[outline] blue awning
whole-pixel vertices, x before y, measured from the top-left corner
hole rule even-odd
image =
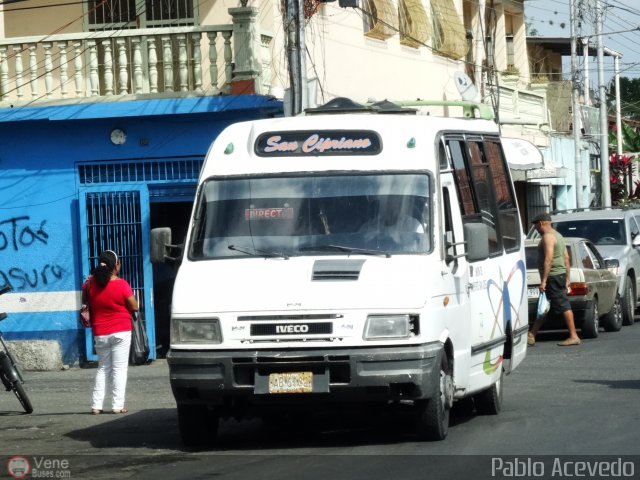
[[[175,115],[186,115],[247,110],[261,110],[266,114],[277,115],[283,111],[283,102],[274,98],[260,95],[240,95],[236,96],[219,96],[181,97],[146,99],[142,100],[119,97],[107,100],[103,97],[94,97],[90,102],[70,101],[43,106],[20,106],[0,109],[0,123],[26,121],[59,121],[113,118],[140,117]]]

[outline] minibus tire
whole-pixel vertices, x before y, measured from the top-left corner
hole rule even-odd
[[[502,406],[503,396],[504,369],[500,366],[501,372],[499,380],[487,389],[473,396],[477,413],[481,415],[497,415],[500,411]]]
[[[416,428],[419,440],[432,440],[437,441],[445,439],[448,433],[450,412],[453,400],[453,379],[452,374],[449,368],[449,363],[445,352],[443,352],[442,357],[437,391],[434,394],[429,400],[420,400],[416,402],[417,416],[417,423]]]
[[[196,447],[213,444],[216,440],[219,421],[218,415],[211,411],[204,405],[178,404],[177,407],[179,430],[182,442],[185,446],[192,447]]]

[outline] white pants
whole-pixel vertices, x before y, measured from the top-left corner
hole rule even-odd
[[[102,410],[106,391],[107,383],[111,388],[111,405],[114,410],[124,408],[130,346],[131,340],[131,331],[107,335],[94,337],[94,344],[98,359],[98,367],[96,375],[92,401],[92,409]]]

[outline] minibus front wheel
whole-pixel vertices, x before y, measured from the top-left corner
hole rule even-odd
[[[177,404],[178,423],[181,440],[184,445],[190,447],[197,447],[214,444],[216,440],[219,421],[219,416],[215,411],[208,409],[206,405],[182,404]]]
[[[450,412],[453,402],[454,386],[452,372],[449,366],[449,361],[445,351],[443,351],[442,356],[439,375],[439,379],[436,390],[430,399],[416,401],[417,417],[417,435],[422,440],[444,440],[448,433]]]

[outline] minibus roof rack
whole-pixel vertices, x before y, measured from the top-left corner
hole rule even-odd
[[[488,120],[494,120],[494,113],[490,106],[479,103],[467,101],[425,100],[420,99],[395,101],[386,100],[365,104],[360,104],[346,97],[337,97],[318,107],[308,108],[304,111],[304,115],[325,114],[364,113],[387,114],[393,113],[412,114],[417,114],[417,108],[406,108],[410,107],[436,106],[447,107],[459,107],[463,109],[463,118],[476,118]]]
[[[305,115],[320,114],[335,114],[350,113],[368,113],[383,114],[390,113],[415,114],[418,109],[410,108],[405,108],[393,102],[386,100],[364,105],[345,97],[337,97],[318,107],[305,109]]]
[[[403,106],[417,107],[424,106],[460,107],[463,109],[463,114],[464,118],[494,120],[495,117],[493,109],[489,106],[484,104],[469,101],[435,100],[425,100],[417,99],[415,100],[409,100],[395,101],[396,105]]]

